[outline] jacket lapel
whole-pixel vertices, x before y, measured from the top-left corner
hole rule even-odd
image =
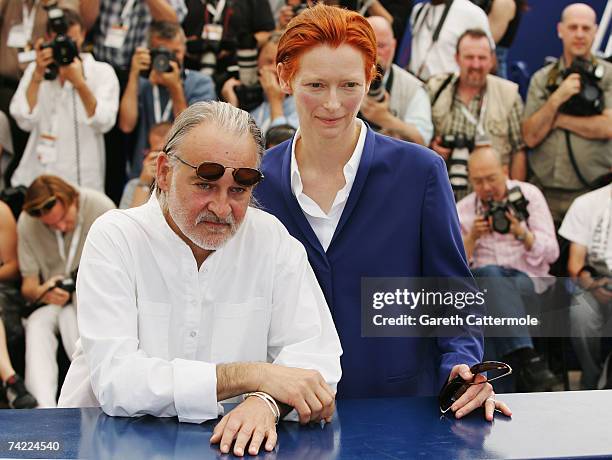
[[[361,193],[364,186],[374,157],[375,141],[375,134],[372,129],[368,127],[362,155],[355,179],[339,222],[337,226],[330,244],[330,248],[333,246],[335,241],[345,225],[354,209],[359,199]]]
[[[296,198],[293,193],[291,186],[291,152],[292,142],[288,142],[283,157],[281,168],[281,191],[286,203],[290,215],[312,248],[319,254],[326,265],[328,264],[326,255],[317,237],[305,216]]]

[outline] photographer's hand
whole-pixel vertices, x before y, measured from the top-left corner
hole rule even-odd
[[[362,115],[369,121],[383,128],[389,127],[387,121],[391,115],[389,108],[389,96],[388,92],[385,92],[383,101],[378,102],[366,95],[363,99],[360,109]]]
[[[239,107],[239,101],[234,88],[242,83],[237,79],[233,77],[225,81],[222,87],[221,92],[221,96],[223,100],[235,107]]]
[[[532,248],[534,241],[535,237],[532,232],[531,232],[521,224],[521,221],[509,211],[506,211],[505,214],[510,223],[510,227],[509,231],[516,239],[520,240],[528,251]]]
[[[36,53],[36,66],[34,70],[28,87],[26,91],[26,98],[30,109],[30,113],[33,111],[37,104],[38,94],[39,87],[43,80],[47,66],[53,63],[53,58],[52,49],[48,48],[42,49],[43,39],[41,38],[36,41],[35,47]]]
[[[51,278],[41,286],[44,290],[50,289],[41,299],[44,303],[63,306],[70,301],[71,294],[64,290],[53,286],[55,286],[58,280],[59,281],[65,278],[61,275],[58,275]]]
[[[176,61],[170,61],[169,64],[173,70],[169,72],[158,72],[157,70],[153,69],[150,74],[149,79],[152,84],[164,86],[168,90],[173,104],[172,108],[175,119],[181,112],[187,108],[187,104],[184,92],[180,66]]]
[[[563,81],[556,90],[552,93],[551,97],[555,102],[557,106],[560,106],[568,100],[574,95],[579,93],[581,89],[580,75],[576,73],[572,73],[566,78]]]
[[[441,136],[437,136],[432,139],[431,145],[431,149],[435,151],[438,154],[446,161],[448,160],[452,152],[452,149],[444,147],[441,145],[442,139],[441,141]]]
[[[612,301],[612,291],[607,290],[605,287],[606,284],[612,283],[611,279],[607,277],[602,277],[595,280],[590,284],[588,288],[597,301],[602,305],[609,305]]]

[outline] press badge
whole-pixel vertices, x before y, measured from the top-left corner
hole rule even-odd
[[[219,24],[205,24],[202,31],[202,38],[205,40],[215,41],[217,42],[221,41],[223,34],[223,26]]]
[[[128,31],[128,27],[118,24],[112,26],[107,32],[104,43],[104,47],[114,48],[118,49],[123,47]]]
[[[40,137],[36,152],[39,161],[43,164],[48,164],[55,163],[57,160],[56,136],[48,133],[43,133]]]
[[[23,51],[18,53],[17,58],[18,56],[18,62],[21,64],[26,64],[35,61],[36,57],[36,51],[34,50],[30,50],[26,51]]]
[[[26,47],[28,43],[28,38],[26,34],[25,28],[23,24],[16,24],[10,29],[7,41],[7,46],[9,47],[22,49]]]

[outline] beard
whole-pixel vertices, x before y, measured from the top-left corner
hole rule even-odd
[[[236,222],[233,214],[228,215],[226,218],[220,218],[212,212],[207,210],[201,211],[194,219],[189,217],[189,211],[176,197],[176,181],[173,181],[167,198],[167,208],[170,215],[174,222],[186,238],[187,238],[195,245],[205,250],[217,250],[223,246],[238,230],[241,222]],[[223,224],[222,226],[210,226],[206,223]]]

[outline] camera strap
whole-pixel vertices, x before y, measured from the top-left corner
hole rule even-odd
[[[131,21],[129,21],[135,2],[135,0],[127,0],[126,3],[123,8],[120,15],[121,20],[121,24],[125,26],[127,24]]]
[[[422,61],[415,75],[419,78],[422,79],[421,75],[426,65],[428,56],[438,40],[443,26],[453,3],[453,0],[445,0],[445,6],[440,19],[433,33],[431,43],[426,51]],[[419,10],[415,19],[415,26],[412,35],[414,37],[421,31],[431,12],[433,17],[434,6],[428,3]],[[426,7],[427,11],[423,14],[423,18],[417,27],[417,20]]]
[[[65,249],[64,239],[61,231],[57,230],[56,229],[55,234],[58,246],[58,251],[61,258],[66,264],[65,269],[65,275],[67,275],[72,271],[71,268],[72,264],[74,261],[81,237],[82,221],[79,216],[79,220],[77,225],[73,232],[73,236],[67,256]]]
[[[465,105],[461,104],[460,109],[467,121],[476,127],[476,132],[478,136],[485,137],[486,133],[484,127],[484,118],[486,113],[487,105],[487,96],[486,91],[482,98],[479,111],[479,117],[477,120],[474,116],[467,108]]]
[[[206,13],[205,18],[205,22],[208,23],[207,19],[209,12],[212,17],[212,23],[217,24],[221,23],[221,18],[226,5],[226,0],[219,0],[215,7],[209,0],[205,2]]]
[[[23,31],[27,42],[31,42],[32,38],[36,12],[39,4],[39,0],[35,0],[29,13],[24,1],[22,8],[22,17]]]
[[[594,190],[597,187],[587,181],[580,170],[576,161],[571,142],[571,135],[569,130],[564,130],[567,148],[569,158],[573,169],[580,182],[587,188],[590,190]]]
[[[173,103],[171,97],[168,101],[164,109],[163,114],[161,109],[160,94],[158,85],[152,85],[153,100],[154,108],[154,112],[155,122],[158,123],[166,121],[169,121]]]

